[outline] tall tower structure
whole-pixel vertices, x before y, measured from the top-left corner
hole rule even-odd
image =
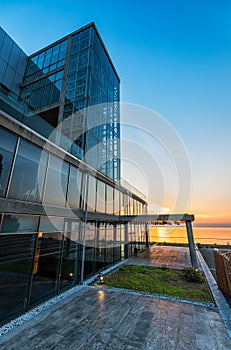
[[[90,24],[76,31],[29,56],[22,85],[21,98],[33,111],[55,127],[62,123],[61,132],[66,136],[65,140],[58,140],[60,146],[65,148],[79,158],[84,160],[89,164],[114,180],[120,182],[120,133],[119,90],[120,81],[114,66],[96,27],[94,23]]]

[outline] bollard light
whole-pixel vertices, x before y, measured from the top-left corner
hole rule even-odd
[[[104,277],[101,273],[100,275],[99,273],[98,278],[100,284],[104,284]]]

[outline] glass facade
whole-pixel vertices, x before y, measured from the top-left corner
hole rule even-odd
[[[12,166],[13,158],[15,150],[17,138],[12,134],[2,129],[0,129],[0,138],[1,142],[0,147],[0,197],[4,197],[6,193],[7,186],[9,179],[10,173]]]
[[[19,146],[14,166],[13,171],[8,198],[18,199],[26,201],[35,202],[41,202],[42,190],[44,182],[45,176],[45,172],[47,160],[47,154],[42,152],[42,150],[25,141],[21,140]]]
[[[44,199],[44,203],[46,204],[60,206],[65,206],[67,193],[67,188],[69,167],[67,163],[56,157],[52,156],[50,156],[49,161],[49,165],[47,173],[46,186]]]
[[[0,320],[0,324],[8,320],[21,314],[27,310],[29,288],[33,264],[34,252],[34,248],[36,240],[36,234],[24,234],[20,233],[16,234],[5,234],[1,233],[0,240],[0,307],[1,311]]]
[[[49,75],[36,80],[31,83],[27,84],[22,93],[21,98],[25,100],[32,110],[38,110],[46,106],[49,106],[59,102],[60,94],[62,88],[63,68],[55,73]],[[56,126],[52,120],[49,120],[52,125]]]
[[[127,224],[120,218],[127,214],[133,215],[145,213],[147,204],[143,198],[120,184],[120,142],[119,79],[109,56],[94,24],[90,24],[82,29],[35,53],[24,62],[21,82],[17,76],[17,96],[13,95],[9,85],[0,86],[0,118],[2,122],[0,129],[0,307],[0,325],[21,314],[43,301],[79,283],[134,253],[135,248],[142,249],[145,243],[145,226],[140,224]],[[8,55],[16,77],[18,64],[13,65],[11,55],[6,49],[10,45],[20,64],[20,57],[26,58],[20,51],[16,55],[17,47],[0,31],[0,48],[3,44],[4,61]],[[62,127],[51,142],[47,142],[47,138],[61,121]],[[2,73],[5,77],[8,67],[0,67],[0,84]]]
[[[120,182],[120,117],[118,104],[119,100],[119,86],[120,82],[118,76],[94,25],[89,25],[84,29],[76,32],[63,39],[57,44],[52,45],[31,56],[28,60],[20,97],[29,107],[54,127],[65,120],[62,126],[62,133],[71,141],[68,149],[66,141],[60,140],[59,145],[102,172],[116,181]],[[77,112],[87,108],[89,109],[82,114]],[[99,108],[90,108],[90,106],[100,106]]]
[[[101,177],[100,172],[92,174],[71,162],[64,157],[60,158],[48,151],[44,151],[37,145],[30,141],[17,136],[5,129],[0,128],[0,147],[2,158],[2,170],[1,177],[2,197],[6,200],[16,200],[19,206],[18,213],[2,212],[0,219],[0,306],[2,310],[0,324],[24,312],[40,302],[49,298],[116,263],[129,255],[134,254],[134,248],[141,249],[145,246],[145,226],[140,224],[130,224],[126,236],[124,223],[106,221],[108,217],[122,213],[134,214],[138,209],[145,213],[145,202],[133,197],[122,187],[115,188],[115,183],[107,177],[107,184]],[[57,216],[41,215],[36,207],[30,207],[31,215],[19,213],[26,204],[47,205],[51,208],[66,210],[66,216]],[[91,219],[85,226],[84,221],[86,205],[88,216],[93,212],[100,213],[106,215],[103,222]],[[73,216],[73,210],[81,211]]]

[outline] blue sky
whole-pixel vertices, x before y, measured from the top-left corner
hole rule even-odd
[[[190,157],[192,172],[192,194],[188,209],[196,214],[199,220],[206,217],[208,221],[231,223],[231,163],[230,159],[231,139],[231,2],[227,0],[195,1],[176,0],[130,1],[58,1],[1,1],[0,23],[13,39],[29,54],[92,21],[96,23],[121,79],[121,101],[138,104],[157,112],[169,121],[183,140]],[[133,175],[125,166],[123,173],[135,186],[140,187]],[[152,203],[156,204],[154,194],[149,194]]]

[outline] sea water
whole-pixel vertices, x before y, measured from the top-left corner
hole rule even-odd
[[[162,226],[164,225],[157,225],[149,228],[150,242],[157,242],[180,243],[188,243],[186,227],[182,225],[178,226],[168,225]],[[231,244],[231,227],[193,227],[194,242],[204,244]]]

